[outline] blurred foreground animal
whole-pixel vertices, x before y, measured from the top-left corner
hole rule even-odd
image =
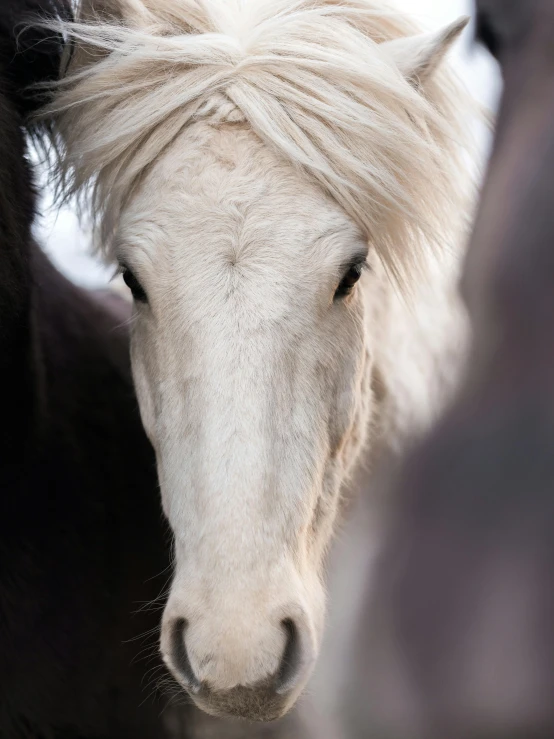
[[[57,77],[62,49],[60,36],[34,30],[22,32],[23,24],[37,13],[50,18],[56,13],[67,17],[69,11],[63,0],[2,0],[0,7],[0,629],[0,738],[5,739],[146,739],[163,737],[158,701],[150,698],[153,688],[143,681],[146,671],[158,664],[156,633],[160,614],[151,608],[136,612],[159,595],[168,576],[169,552],[158,497],[154,456],[142,428],[130,376],[127,328],[130,310],[121,299],[78,289],[59,274],[34,241],[32,232],[37,200],[23,127],[34,106],[27,89],[28,84]]]
[[[554,6],[549,0],[477,0],[477,35],[501,64],[505,86],[492,158],[462,285],[476,335],[468,375],[458,401],[421,448],[411,457],[396,487],[395,505],[377,584],[372,588],[356,641],[356,665],[347,702],[348,737],[366,737],[372,726],[376,736],[481,739],[554,737],[554,375]]]

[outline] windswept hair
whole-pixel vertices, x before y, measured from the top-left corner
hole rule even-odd
[[[65,197],[88,197],[99,239],[107,252],[117,227],[119,214],[151,165],[187,127],[207,114],[214,101],[224,100],[266,144],[317,183],[341,205],[367,235],[390,271],[403,282],[413,274],[426,249],[450,247],[459,234],[460,215],[466,213],[465,114],[461,89],[449,69],[439,70],[423,85],[404,77],[381,46],[383,42],[419,33],[412,23],[382,0],[110,0],[110,11],[102,15],[83,10],[78,22],[63,24],[62,31],[74,43],[75,55],[42,115],[54,119],[59,183]]]
[[[0,0],[0,68],[4,84],[2,92],[11,98],[25,121],[44,101],[44,96],[40,96],[31,88],[40,83],[49,83],[58,79],[64,50],[63,37],[58,33],[52,33],[48,28],[48,24],[56,23],[60,20],[69,21],[72,17],[70,0]]]

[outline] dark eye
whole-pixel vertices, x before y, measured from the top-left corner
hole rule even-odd
[[[484,45],[493,56],[498,58],[501,48],[501,44],[499,35],[493,23],[489,13],[481,11],[477,14],[476,27],[476,37],[478,41]]]
[[[124,267],[122,272],[123,280],[131,291],[135,301],[146,303],[148,302],[147,294],[133,272],[128,267]]]
[[[361,278],[363,271],[364,263],[360,262],[350,266],[350,267],[344,276],[337,289],[334,298],[339,299],[345,297],[351,294],[355,286]]]

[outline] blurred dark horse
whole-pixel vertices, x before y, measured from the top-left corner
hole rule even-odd
[[[381,602],[396,666],[389,675],[397,716],[404,713],[404,729],[393,735],[456,739],[554,737],[554,4],[549,0],[477,0],[479,37],[501,64],[505,85],[495,145],[462,285],[476,333],[469,375],[459,399],[429,439],[410,459],[396,488],[396,507],[371,604]],[[369,682],[372,659],[366,619],[360,628],[367,644],[357,646],[359,659],[350,700],[351,736],[365,737],[372,720]]]
[[[34,242],[31,232],[36,210],[36,197],[23,126],[33,107],[32,98],[23,91],[30,84],[57,76],[62,41],[30,30],[17,35],[30,14],[69,13],[65,0],[1,0],[0,11],[0,739],[156,739],[166,735],[159,718],[161,707],[150,697],[145,663],[138,658],[143,646],[157,654],[156,630],[161,613],[147,609],[132,615],[162,591],[169,563],[166,531],[159,506],[154,456],[142,430],[129,370],[126,322],[131,314],[127,305],[118,299],[77,289],[57,272]],[[152,629],[151,643],[142,643],[140,636]]]

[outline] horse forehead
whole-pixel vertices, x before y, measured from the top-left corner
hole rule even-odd
[[[149,180],[151,189],[154,184],[177,194],[183,190],[183,183],[188,194],[209,200],[223,190],[234,190],[236,199],[250,200],[268,193],[289,193],[302,187],[300,178],[292,166],[268,147],[250,130],[240,126],[231,128],[227,126],[216,127],[205,124],[195,124],[180,135],[153,166]]]
[[[176,238],[174,256],[181,260],[193,259],[202,252],[214,256],[223,251],[242,249],[244,258],[255,250],[257,257],[263,256],[267,247],[274,255],[276,250],[292,250],[290,257],[300,259],[310,255],[310,246],[316,242],[319,235],[334,230],[356,233],[354,226],[340,207],[319,188],[307,180],[289,164],[263,144],[253,132],[240,127],[216,129],[210,126],[201,126],[181,137],[154,167],[135,209],[143,214],[169,236],[170,241]]]

